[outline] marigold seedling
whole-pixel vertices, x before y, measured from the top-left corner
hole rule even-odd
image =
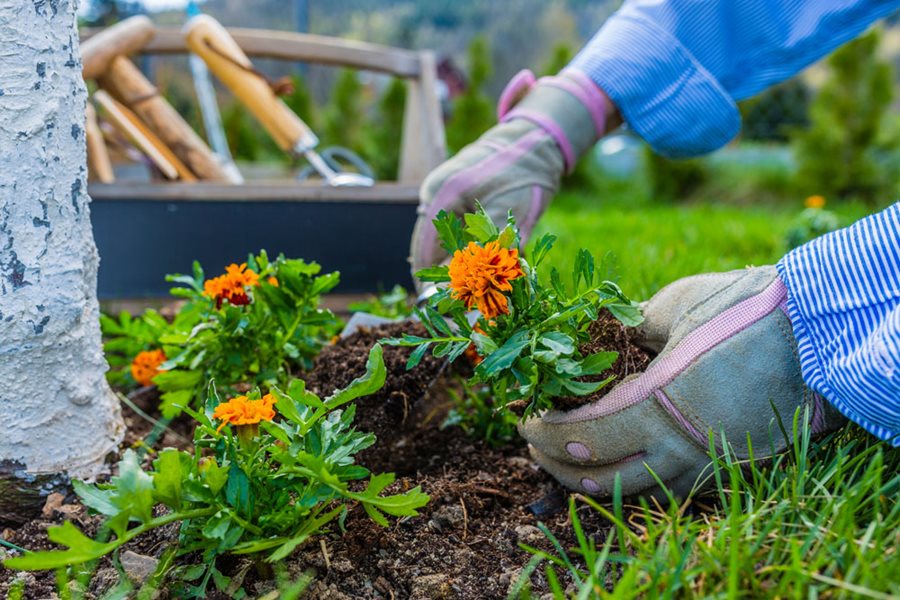
[[[376,523],[388,525],[387,516],[413,516],[429,499],[418,486],[396,495],[384,491],[395,481],[394,474],[372,474],[354,461],[354,455],[375,443],[374,435],[357,431],[352,426],[356,405],[340,408],[382,388],[386,375],[381,346],[377,345],[370,351],[365,374],[325,399],[307,390],[303,381],[295,378],[286,387],[261,396],[258,391],[221,403],[213,386],[204,410],[186,409],[197,421],[193,453],[168,448],[159,453],[149,468],[143,468],[136,452],[127,449],[118,465],[118,474],[107,484],[91,485],[76,481],[72,484],[85,506],[105,517],[104,526],[112,535],[111,539],[92,540],[70,522],[48,529],[50,540],[67,548],[63,550],[31,552],[3,562],[7,568],[29,570],[56,569],[98,559],[147,531],[172,523],[180,523],[177,554],[197,553],[202,559],[195,581],[205,574],[200,588],[195,588],[192,597],[205,597],[205,586],[210,574],[216,576],[216,558],[224,554],[263,554],[267,561],[280,561],[336,519],[344,519],[349,506],[359,504]]]
[[[591,395],[611,382],[611,377],[596,381],[597,376],[608,370],[617,358],[617,352],[602,351],[587,355],[580,350],[589,339],[588,327],[606,309],[626,326],[636,326],[643,321],[637,304],[626,297],[614,282],[601,280],[596,271],[593,256],[584,249],[578,252],[569,284],[554,267],[544,279],[539,270],[557,238],[549,233],[533,243],[528,261],[518,253],[520,233],[511,214],[504,229],[498,228],[479,205],[475,213],[464,215],[464,221],[443,211],[433,220],[444,249],[452,256],[449,265],[433,266],[416,273],[422,281],[438,283],[439,289],[416,314],[428,331],[429,337],[406,335],[384,343],[415,348],[406,366],[413,368],[429,349],[437,356],[453,360],[467,352],[476,365],[473,381],[488,384],[500,407],[525,402],[524,417],[553,405],[553,398]],[[466,314],[474,308],[477,312],[474,326]]]

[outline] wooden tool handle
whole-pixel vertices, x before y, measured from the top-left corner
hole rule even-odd
[[[155,29],[151,20],[147,16],[139,15],[124,20],[92,36],[81,44],[81,51],[83,66],[83,76],[85,80],[95,79],[105,72],[109,64],[116,56],[131,54],[143,48],[155,35]]]
[[[119,56],[111,61],[105,74],[98,79],[98,84],[115,98],[137,114],[140,118],[161,140],[199,179],[211,181],[235,183],[218,162],[210,149],[181,116],[158,92],[156,88],[127,57]]]
[[[110,183],[114,181],[114,174],[107,148],[97,122],[96,112],[89,102],[86,106],[86,121],[85,132],[87,155],[87,160],[89,171],[89,179],[105,183]]]
[[[275,94],[265,79],[254,71],[252,63],[230,35],[216,20],[206,15],[198,15],[189,20],[185,27],[187,45],[196,54],[202,58],[217,77],[255,116],[283,150],[291,152],[300,140],[315,139],[314,133]]]
[[[178,179],[191,182],[196,181],[196,177],[189,170],[154,133],[143,124],[137,116],[126,107],[114,99],[104,90],[99,90],[93,94],[94,100],[98,103],[111,123],[121,132],[158,167],[165,177],[172,180]]]

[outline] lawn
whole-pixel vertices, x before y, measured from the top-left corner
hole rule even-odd
[[[810,440],[801,415],[785,415],[785,431],[797,431],[792,449],[767,468],[734,462],[730,456],[716,457],[707,473],[715,484],[712,494],[666,508],[648,505],[629,509],[618,497],[612,505],[599,506],[587,499],[572,499],[572,519],[577,532],[579,516],[597,509],[616,525],[608,538],[584,540],[578,549],[558,547],[555,553],[538,553],[530,567],[570,574],[578,583],[575,594],[580,598],[609,597],[895,598],[900,592],[900,504],[895,501],[900,488],[900,451],[874,439],[853,424],[820,440]],[[595,192],[571,191],[562,193],[540,224],[538,233],[555,232],[563,249],[554,256],[571,257],[579,246],[589,248],[596,256],[615,255],[606,261],[625,293],[644,300],[668,282],[687,275],[774,263],[785,253],[784,235],[803,203],[799,200],[758,206],[699,202],[664,204],[649,202],[644,191],[614,182]],[[848,224],[866,212],[858,206],[835,207],[843,222]],[[564,273],[572,265],[556,264]],[[552,583],[555,574],[545,573]]]
[[[551,256],[562,273],[571,271],[572,265],[559,261],[574,260],[578,248],[587,248],[611,269],[611,277],[618,281],[626,293],[637,299],[646,299],[669,282],[688,275],[772,264],[778,261],[787,251],[785,236],[793,221],[803,208],[803,198],[764,193],[765,203],[749,203],[745,199],[752,194],[748,191],[738,193],[738,189],[747,187],[745,172],[742,180],[732,176],[733,165],[716,168],[714,184],[698,191],[687,201],[680,203],[664,203],[651,200],[646,185],[632,181],[607,178],[598,180],[588,188],[564,189],[553,202],[537,226],[533,238],[550,231],[558,236],[557,249]],[[836,213],[843,224],[849,224],[867,214],[867,208],[858,204],[840,204],[827,207]],[[735,181],[728,193],[721,187],[719,174]]]

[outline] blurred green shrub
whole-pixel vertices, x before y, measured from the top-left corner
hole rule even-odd
[[[900,147],[900,137],[893,128],[883,126],[893,95],[893,77],[891,65],[877,59],[876,53],[881,37],[880,30],[876,29],[838,49],[828,60],[830,76],[811,105],[810,112],[811,125],[808,129],[795,131],[793,140],[798,164],[797,185],[801,193],[822,195],[835,198],[858,198],[870,206],[893,199],[896,192],[897,152]]]
[[[743,123],[742,138],[746,140],[787,142],[792,128],[806,127],[809,123],[810,91],[800,78],[796,77],[773,87],[753,98],[743,101],[739,105]]]
[[[487,39],[483,36],[476,36],[468,47],[468,62],[469,80],[465,92],[461,94],[453,101],[451,119],[447,126],[447,141],[450,151],[454,153],[473,141],[496,122],[493,103],[482,89],[492,72],[490,49]]]
[[[371,120],[369,126],[370,150],[366,158],[379,180],[395,180],[398,175],[404,115],[407,91],[406,85],[403,80],[394,78],[386,88],[378,104],[378,110],[375,118]]]
[[[652,197],[658,200],[673,201],[683,199],[704,185],[709,179],[709,170],[703,159],[697,158],[673,160],[654,153],[650,147],[646,145],[644,158],[646,174]]]
[[[785,242],[789,251],[796,248],[820,236],[838,229],[841,225],[839,217],[831,211],[826,209],[824,197],[816,195],[806,199],[804,210],[797,215],[792,222],[786,234]]]

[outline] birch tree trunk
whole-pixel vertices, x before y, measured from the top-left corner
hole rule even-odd
[[[15,520],[15,512],[26,500],[14,493],[44,487],[49,476],[90,478],[103,470],[105,457],[118,446],[124,430],[117,400],[103,378],[107,367],[102,353],[96,293],[98,258],[92,234],[86,185],[85,122],[86,88],[82,78],[74,0],[7,0],[0,2],[0,520]]]

